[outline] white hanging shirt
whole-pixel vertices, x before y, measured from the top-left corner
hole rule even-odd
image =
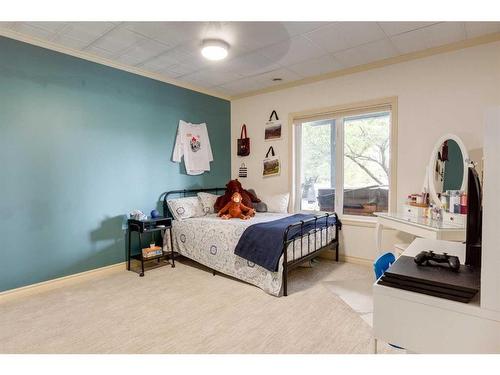
[[[184,157],[184,161],[187,173],[190,175],[199,175],[210,170],[210,162],[213,161],[213,157],[210,143],[207,128],[205,123],[197,124],[188,123],[180,120],[178,126],[176,140],[174,148],[172,160],[175,162],[181,162],[181,158]]]

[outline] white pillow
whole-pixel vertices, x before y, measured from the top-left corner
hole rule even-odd
[[[214,206],[217,199],[221,195],[217,195],[203,192],[199,192],[197,195],[200,200],[204,214],[211,214],[215,213]]]
[[[285,193],[283,194],[267,195],[263,195],[259,198],[267,205],[267,212],[276,213],[288,213],[288,209],[289,199],[290,193]]]
[[[167,203],[172,214],[174,219],[181,220],[193,217],[200,217],[205,215],[203,211],[203,207],[201,204],[200,200],[197,196],[195,197],[190,197],[182,198],[167,200]]]

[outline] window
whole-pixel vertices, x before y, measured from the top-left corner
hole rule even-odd
[[[335,127],[335,120],[331,120],[304,122],[300,128],[302,136],[300,155],[300,169],[301,173],[300,182],[300,205],[299,209],[304,210],[321,210],[319,209],[334,211],[333,201],[327,198],[335,188],[335,140],[336,136]]]
[[[391,164],[390,156],[391,146],[391,106],[384,107],[368,110],[336,112],[321,117],[305,118],[295,122],[295,209],[303,210],[335,211],[344,215],[373,216],[375,212],[388,212],[389,203]]]

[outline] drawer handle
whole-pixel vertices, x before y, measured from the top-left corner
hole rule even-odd
[[[450,217],[450,221],[453,221],[455,219],[452,217]]]

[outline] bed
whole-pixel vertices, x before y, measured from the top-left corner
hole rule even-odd
[[[172,245],[175,252],[219,272],[236,278],[256,286],[274,296],[287,295],[289,271],[317,256],[321,252],[328,250],[334,251],[337,262],[339,245],[338,238],[340,223],[335,213],[325,213],[290,225],[286,228],[282,241],[282,251],[276,271],[271,271],[235,254],[235,249],[242,235],[248,227],[254,224],[269,222],[285,218],[292,214],[264,213],[258,213],[250,220],[242,220],[238,219],[222,220],[215,214],[208,214],[204,216],[172,221],[172,239],[165,237],[164,246],[169,250]],[[173,197],[183,197],[194,196],[199,192],[208,192],[216,194],[224,192],[225,188],[215,188],[213,189],[181,190],[170,191],[163,194],[163,209],[165,217],[173,217],[168,207],[167,200]],[[321,226],[317,223],[323,218],[327,218],[326,225]],[[289,238],[288,233],[294,230],[300,234]],[[333,222],[327,219],[334,218]]]

